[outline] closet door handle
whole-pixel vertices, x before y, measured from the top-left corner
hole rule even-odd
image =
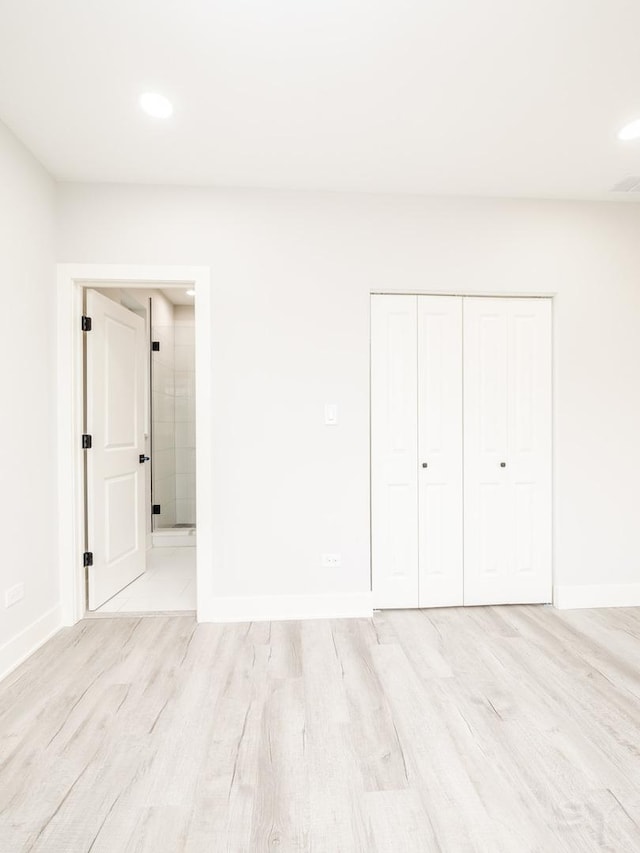
[[[422,468],[428,468],[428,464],[427,462],[423,462],[422,464]]]
[[[506,462],[501,462],[500,465],[501,468],[505,468],[506,466]]]

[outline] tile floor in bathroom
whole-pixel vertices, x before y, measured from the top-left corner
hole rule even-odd
[[[196,610],[196,547],[161,547],[152,549],[147,552],[147,571],[99,608],[97,613],[126,612],[173,611]]]

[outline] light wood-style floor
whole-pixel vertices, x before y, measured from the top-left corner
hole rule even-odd
[[[549,608],[521,606],[379,613],[374,619],[196,626],[192,615],[90,619],[60,633],[0,686],[0,851],[62,853],[279,851],[402,853],[434,851],[640,851],[640,609],[559,612]]]

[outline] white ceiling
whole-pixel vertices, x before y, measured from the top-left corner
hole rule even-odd
[[[0,116],[57,178],[64,180],[390,191],[417,193],[599,198],[627,174],[640,174],[640,143],[621,144],[615,136],[621,124],[640,116],[640,2],[633,0],[108,0],[0,0]],[[150,90],[164,93],[175,103],[174,117],[165,123],[148,119],[137,107],[138,94]]]
[[[161,292],[173,305],[185,305],[194,306],[194,296],[187,295],[186,288],[178,288],[175,287],[171,288],[162,288]]]

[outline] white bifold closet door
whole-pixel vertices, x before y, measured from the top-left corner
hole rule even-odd
[[[549,299],[498,298],[464,298],[464,604],[550,603],[552,596],[551,555],[551,304]]]
[[[419,296],[417,300],[418,376],[418,513],[419,607],[455,606],[463,604],[463,468],[462,447],[463,411],[462,388],[462,297]]]
[[[419,595],[418,564],[418,480],[417,457],[418,442],[417,353],[417,296],[378,295],[372,297],[371,310],[371,432],[372,454],[372,567],[374,607],[395,608],[416,608]]]
[[[372,491],[372,577],[375,608],[435,607],[468,604],[533,603],[551,601],[551,345],[550,300],[537,299],[373,295],[372,300],[371,423]]]
[[[390,608],[443,606],[463,604],[462,529],[462,300],[453,296],[372,296],[372,548],[374,606]]]

